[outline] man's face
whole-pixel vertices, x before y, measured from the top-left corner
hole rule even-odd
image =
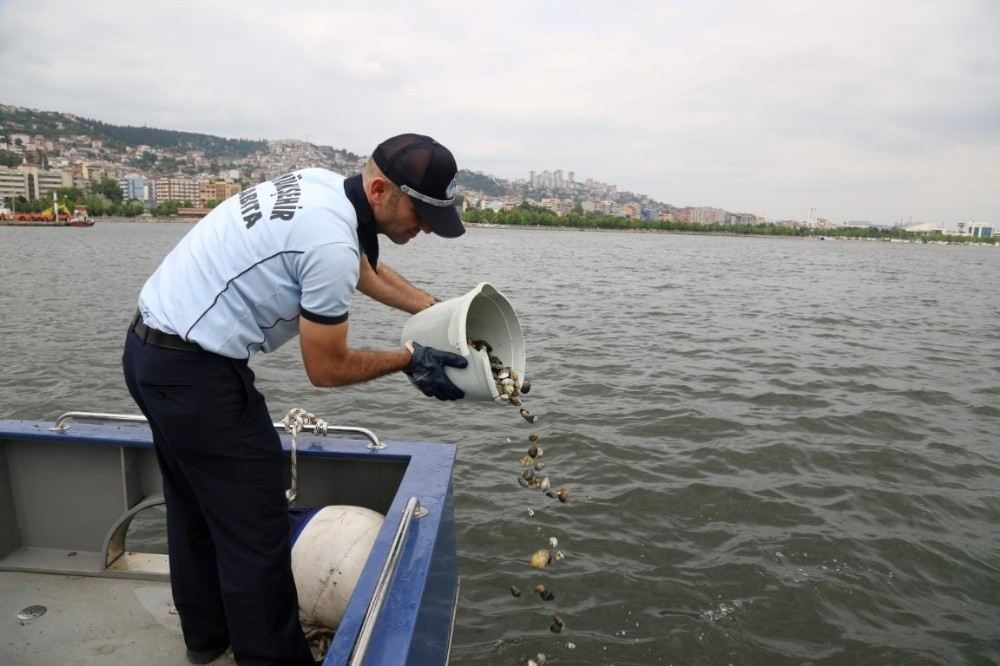
[[[387,196],[380,206],[373,209],[378,230],[397,244],[405,244],[421,232],[430,233],[432,229],[420,220],[410,197],[399,190],[394,188]]]

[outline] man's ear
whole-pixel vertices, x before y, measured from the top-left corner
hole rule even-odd
[[[388,180],[383,177],[374,177],[370,182],[368,188],[369,198],[372,206],[375,207],[382,205],[388,197],[391,189],[391,185]]]

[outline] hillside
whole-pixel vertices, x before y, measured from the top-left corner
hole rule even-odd
[[[208,157],[242,157],[257,151],[266,150],[267,142],[262,140],[232,139],[203,134],[146,127],[119,126],[66,113],[40,111],[4,105],[0,105],[0,128],[4,134],[22,133],[43,136],[48,139],[55,139],[67,135],[85,135],[105,143],[108,147],[123,150],[127,147],[146,146],[181,151],[201,151]]]
[[[342,173],[356,173],[363,164],[363,157],[346,150],[295,140],[271,140],[221,137],[213,135],[141,126],[122,126],[61,112],[45,111],[0,104],[0,166],[16,166],[23,164],[45,168],[78,169],[80,164],[122,176],[131,172],[154,178],[167,177],[224,178],[245,184],[260,181],[297,168],[320,166]],[[471,206],[510,207],[525,202],[565,214],[581,205],[588,211],[652,218],[677,209],[644,195],[618,190],[614,185],[558,179],[554,181],[545,180],[550,172],[544,172],[538,182],[510,181],[480,172],[462,169],[458,173],[459,191]]]
[[[347,150],[295,141],[270,141],[258,139],[228,138],[205,134],[148,127],[122,126],[60,112],[43,111],[0,104],[0,144],[15,134],[26,134],[33,138],[39,136],[52,141],[67,137],[85,137],[87,143],[100,142],[104,150],[122,153],[134,153],[141,147],[147,147],[155,150],[127,162],[132,166],[156,172],[166,172],[185,162],[180,156],[190,153],[200,153],[207,159],[216,162],[216,172],[224,161],[240,160],[256,153],[284,152],[289,145],[306,145],[328,159],[326,166],[343,166],[357,163],[363,158]],[[466,170],[460,170],[458,180],[463,189],[499,196],[512,193],[510,184],[494,177]],[[0,149],[0,166],[17,166],[23,160],[11,151]],[[161,151],[167,154],[157,160],[152,156]]]

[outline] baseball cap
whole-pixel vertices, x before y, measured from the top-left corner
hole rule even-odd
[[[407,133],[392,137],[379,144],[372,155],[373,160],[384,175],[410,197],[422,222],[428,225],[435,234],[448,238],[459,237],[465,230],[454,204],[457,185],[457,166],[453,155],[448,149],[429,136]]]

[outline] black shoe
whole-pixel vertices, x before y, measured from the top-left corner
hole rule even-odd
[[[193,664],[207,664],[213,662],[224,654],[228,650],[228,645],[221,648],[200,651],[196,651],[188,649],[186,655],[189,662]]]

